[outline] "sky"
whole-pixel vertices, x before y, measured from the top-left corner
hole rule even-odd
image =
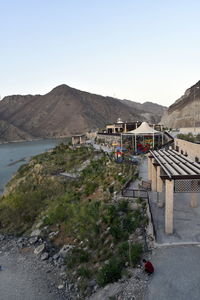
[[[0,0],[0,97],[15,94],[45,94],[58,85],[65,84],[78,89],[102,95],[141,102],[150,101],[168,106],[184,94],[185,90],[200,80],[200,0],[194,0],[104,0]]]

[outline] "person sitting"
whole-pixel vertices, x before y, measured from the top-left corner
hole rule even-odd
[[[147,259],[143,259],[144,267],[146,273],[148,273],[148,275],[155,273],[154,272],[154,268],[151,262],[146,260]]]

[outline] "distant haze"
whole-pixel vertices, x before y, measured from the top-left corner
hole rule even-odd
[[[199,61],[200,45],[199,33],[200,23],[200,1],[195,0],[187,1],[162,1],[100,0],[80,0],[70,1],[62,0],[56,1],[42,0],[19,0],[17,1],[0,1],[0,9],[1,13],[0,24],[1,29],[0,36],[1,43],[0,52],[1,61],[0,66],[0,94],[1,98],[8,95],[19,94],[44,94],[56,86],[64,83],[92,93],[140,102],[152,101],[168,107],[184,93],[185,89],[199,80],[200,59]]]

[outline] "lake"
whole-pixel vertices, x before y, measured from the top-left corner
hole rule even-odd
[[[0,145],[0,193],[2,193],[6,183],[10,180],[12,176],[18,169],[21,165],[27,163],[29,159],[33,156],[44,152],[53,148],[57,145],[63,142],[65,143],[69,141],[69,137],[64,139],[54,139],[42,140],[26,142],[13,143],[3,144]]]

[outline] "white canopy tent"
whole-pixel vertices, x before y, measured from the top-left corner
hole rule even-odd
[[[142,122],[142,124],[137,128],[133,130],[126,133],[122,133],[121,136],[121,148],[122,146],[122,136],[125,135],[134,136],[135,138],[135,150],[136,152],[137,144],[137,136],[152,135],[153,137],[153,147],[154,149],[154,145],[155,139],[154,140],[155,135],[162,135],[162,137],[163,137],[163,133],[154,129],[155,128],[150,127],[148,123],[146,122]],[[162,139],[163,142],[163,138]]]

